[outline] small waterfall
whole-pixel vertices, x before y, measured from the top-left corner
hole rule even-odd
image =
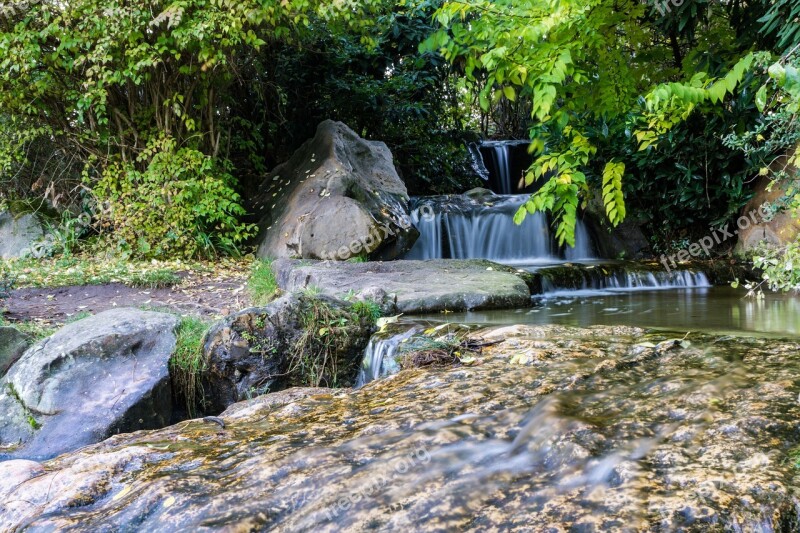
[[[688,270],[670,271],[627,270],[623,267],[610,269],[604,268],[583,268],[579,269],[571,268],[568,273],[562,272],[560,268],[539,270],[542,275],[542,291],[544,296],[571,296],[588,295],[611,291],[623,291],[677,289],[708,288],[712,286],[704,272],[696,272]]]
[[[373,335],[366,348],[356,384],[357,389],[365,384],[384,376],[397,373],[400,368],[394,357],[402,343],[420,331],[418,327],[408,327],[399,332],[379,332]]]
[[[527,152],[530,141],[524,140],[509,140],[505,141],[484,141],[480,146],[483,161],[487,163],[484,167],[487,171],[493,192],[500,194],[512,194],[522,192],[524,185],[519,184],[523,173],[531,164],[531,159]]]
[[[546,215],[542,213],[529,214],[521,225],[516,225],[513,220],[514,213],[528,199],[528,195],[488,195],[480,198],[461,196],[428,197],[413,199],[411,209],[412,221],[420,232],[420,236],[411,251],[406,255],[405,259],[433,259],[442,258],[465,259],[488,259],[502,263],[517,265],[551,263],[567,260],[589,259],[594,257],[592,240],[589,231],[580,219],[576,225],[576,248],[566,247],[563,251],[557,246]]]

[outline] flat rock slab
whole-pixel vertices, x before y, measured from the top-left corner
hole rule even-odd
[[[526,307],[530,305],[530,290],[521,278],[506,271],[508,267],[481,260],[452,260],[440,259],[423,261],[407,260],[384,262],[352,263],[327,261],[317,262],[298,260],[278,260],[273,265],[280,288],[286,291],[296,291],[314,287],[328,295],[340,298],[372,299],[382,304],[384,311],[409,314],[448,311],[458,311]]]

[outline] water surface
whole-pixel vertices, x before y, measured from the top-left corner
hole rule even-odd
[[[413,318],[425,321],[494,325],[531,324],[537,325],[554,324],[585,327],[593,325],[623,325],[668,330],[731,334],[742,333],[764,336],[792,336],[800,334],[800,297],[780,294],[767,294],[762,299],[747,297],[745,290],[722,287],[711,288],[626,291],[577,291],[568,296],[546,297],[537,298],[531,309],[484,311],[430,315]]]

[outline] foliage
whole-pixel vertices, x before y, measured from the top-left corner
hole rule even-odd
[[[272,268],[272,260],[257,260],[253,265],[250,276],[247,283],[253,305],[260,306],[265,305],[274,299],[278,292],[278,287],[274,272]]]
[[[175,253],[185,257],[235,251],[250,229],[237,221],[243,214],[231,175],[232,138],[239,122],[231,113],[231,88],[239,82],[240,63],[268,44],[292,42],[305,33],[312,20],[334,27],[346,27],[366,40],[371,10],[381,4],[375,0],[342,3],[302,0],[190,0],[137,2],[81,0],[66,3],[47,0],[31,4],[0,20],[0,170],[2,182],[26,195],[39,190],[55,205],[75,205],[82,170],[84,185],[91,188],[100,180],[98,194],[108,211],[102,213],[105,229],[123,232],[116,240],[136,256],[153,257]],[[164,215],[173,200],[183,208],[178,216],[158,224],[155,218]],[[187,208],[205,186],[210,200],[195,210]],[[142,205],[158,206],[145,214]]]
[[[687,184],[691,216],[715,221],[732,215],[746,199],[744,165],[737,160],[720,184],[709,182],[708,175],[722,165],[702,161],[709,151],[682,151],[670,136],[700,141],[708,148],[721,147],[719,126],[741,133],[751,127],[757,116],[753,105],[737,121],[730,102],[752,100],[751,88],[759,83],[754,68],[764,64],[770,54],[751,52],[753,44],[770,46],[770,39],[749,29],[768,10],[763,3],[719,3],[695,0],[672,6],[665,12],[637,1],[569,0],[555,3],[544,0],[470,2],[448,1],[435,14],[442,28],[425,43],[424,50],[437,50],[452,63],[463,64],[466,77],[480,87],[480,106],[485,110],[502,102],[529,99],[532,122],[530,133],[536,157],[525,183],[540,183],[538,190],[515,218],[520,223],[526,214],[545,210],[554,212],[559,242],[572,244],[574,224],[579,207],[586,204],[594,189],[599,187],[605,213],[613,224],[620,222],[627,212],[624,195],[656,198],[646,192],[653,185],[670,196],[673,209]],[[700,115],[704,127],[701,136],[685,122]],[[668,171],[670,165],[685,175],[677,184]],[[627,180],[636,181],[643,168],[653,180],[642,178],[631,188]],[[706,197],[706,212],[713,204],[713,211],[704,217],[700,192]],[[644,198],[638,204],[654,206]]]
[[[318,123],[327,118],[343,121],[363,137],[385,142],[392,151],[397,168],[412,195],[461,192],[479,184],[471,168],[465,140],[477,140],[477,135],[469,131],[471,117],[460,96],[458,71],[436,54],[418,51],[418,45],[435,29],[430,15],[441,0],[414,3],[385,3],[386,8],[374,18],[374,34],[366,43],[357,32],[339,32],[314,19],[298,42],[264,47],[243,65],[241,76],[250,82],[237,85],[231,102],[232,113],[240,117],[232,157],[246,187],[256,186],[267,168],[288,158],[292,151],[313,134]]]
[[[238,253],[238,247],[255,232],[253,225],[240,223],[239,218],[246,212],[240,204],[240,197],[232,187],[235,179],[223,168],[219,168],[212,158],[192,149],[178,148],[174,139],[162,138],[152,144],[138,156],[137,161],[148,161],[145,171],[138,171],[133,163],[111,162],[93,189],[101,208],[99,218],[102,226],[111,231],[109,237],[124,251],[134,256],[148,258],[182,257],[187,258],[215,256],[220,251],[230,255]]]
[[[383,315],[380,305],[376,302],[371,300],[365,300],[363,301],[356,301],[351,304],[351,310],[357,315],[364,319],[375,322]]]
[[[0,300],[7,298],[15,287],[17,278],[12,272],[10,268],[4,263],[0,262]]]
[[[169,362],[172,379],[175,386],[176,395],[184,400],[190,418],[194,418],[197,414],[198,403],[203,396],[201,376],[206,367],[205,359],[203,353],[203,340],[208,329],[208,324],[194,317],[183,317],[176,331],[176,345],[175,350]]]

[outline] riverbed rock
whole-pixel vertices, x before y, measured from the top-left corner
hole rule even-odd
[[[447,311],[460,311],[485,309],[517,308],[530,306],[530,290],[524,281],[514,274],[508,272],[506,267],[482,260],[402,260],[385,262],[347,263],[280,260],[273,264],[279,286],[289,292],[313,287],[330,296],[373,300],[380,304],[386,313],[403,313],[408,314]]]
[[[476,338],[495,341],[470,365],[408,369],[358,390],[286,392],[265,408],[234,407],[221,417],[226,428],[197,419],[156,431],[122,435],[44,463],[44,471],[10,490],[0,501],[0,530],[69,531],[123,530],[332,531],[352,530],[609,531],[794,531],[798,529],[794,451],[798,443],[798,343],[780,340],[689,335],[690,347],[663,351],[654,348],[671,337],[632,328],[523,326],[475,333]]]
[[[754,251],[762,242],[775,246],[783,246],[795,241],[800,233],[800,222],[789,209],[784,211],[779,210],[773,215],[764,216],[765,211],[759,210],[763,206],[778,206],[786,191],[786,187],[775,186],[768,190],[772,182],[766,177],[761,177],[756,181],[754,195],[742,210],[741,219],[751,221],[756,220],[756,224],[749,224],[746,228],[744,222],[738,229],[738,238],[734,252],[740,255]]]
[[[209,413],[219,413],[235,402],[294,386],[323,384],[327,386],[352,386],[355,382],[364,349],[374,328],[374,322],[354,312],[350,303],[321,295],[289,294],[263,307],[247,309],[231,315],[211,328],[204,341],[204,353],[207,368],[203,378],[204,404]],[[319,361],[328,356],[333,363],[323,375],[318,375],[309,369],[315,361]],[[335,348],[326,355],[319,341]],[[312,321],[311,317],[326,315],[324,320]],[[303,340],[308,342],[301,351],[298,347]]]
[[[4,376],[13,363],[17,361],[31,344],[31,339],[26,335],[14,328],[10,327],[0,327],[0,379]]]
[[[44,459],[100,441],[116,433],[163,427],[169,423],[172,412],[172,398],[168,362],[175,348],[178,319],[173,315],[130,309],[119,309],[105,312],[69,325],[28,349],[10,369],[0,384],[0,456],[33,459]]]
[[[0,259],[9,259],[22,257],[31,254],[33,245],[44,237],[44,230],[42,224],[35,214],[28,213],[16,216],[9,211],[2,211],[0,215]]]
[[[319,125],[316,136],[296,151],[290,160],[273,170],[260,188],[255,204],[256,213],[259,218],[258,257],[346,260],[360,255],[392,260],[409,249],[418,235],[408,214],[408,193],[394,166],[391,152],[383,142],[364,140],[343,123],[326,120]]]

